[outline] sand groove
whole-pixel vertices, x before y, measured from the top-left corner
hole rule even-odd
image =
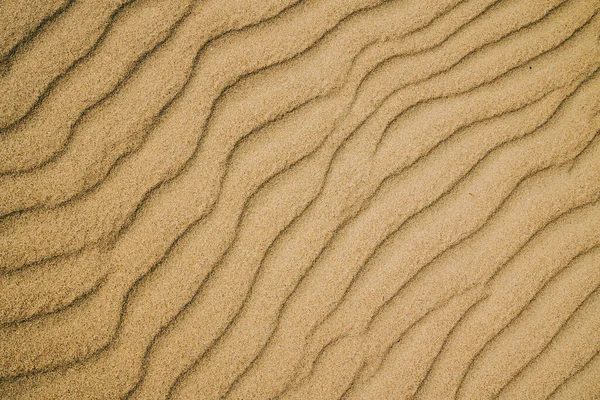
[[[234,0],[38,0],[26,3],[10,0],[0,5],[0,399],[600,399],[600,93],[600,0],[256,0],[241,2]]]

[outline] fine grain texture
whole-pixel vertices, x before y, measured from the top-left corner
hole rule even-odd
[[[600,400],[600,0],[0,0],[0,399],[235,399]]]

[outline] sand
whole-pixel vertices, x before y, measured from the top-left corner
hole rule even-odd
[[[600,0],[5,0],[0,2],[0,398],[5,399],[582,399],[600,398]]]

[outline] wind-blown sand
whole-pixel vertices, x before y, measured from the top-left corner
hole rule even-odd
[[[0,399],[565,399],[600,399],[600,0],[5,0],[0,2]]]

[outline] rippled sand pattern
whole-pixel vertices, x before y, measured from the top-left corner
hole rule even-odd
[[[552,399],[600,399],[600,0],[0,0],[0,399]]]

